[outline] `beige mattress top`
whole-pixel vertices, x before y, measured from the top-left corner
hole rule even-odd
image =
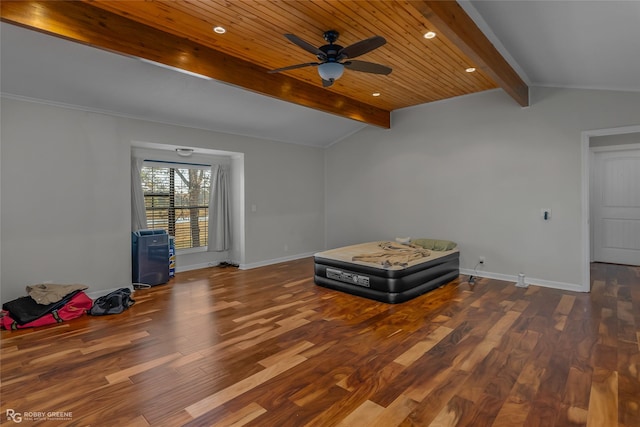
[[[435,259],[449,255],[458,252],[458,247],[448,251],[436,251],[430,250],[428,251],[422,250],[422,252],[429,252],[428,256],[418,258],[410,261],[405,265],[395,265],[385,266],[379,263],[359,261],[354,261],[352,257],[358,257],[363,255],[380,253],[382,250],[380,245],[385,242],[399,245],[395,242],[375,241],[338,248],[316,253],[315,256],[337,261],[347,262],[349,263],[387,270],[400,270],[431,261]]]

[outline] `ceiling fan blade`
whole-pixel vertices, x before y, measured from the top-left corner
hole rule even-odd
[[[332,80],[326,80],[322,79],[322,83],[324,88],[329,87],[333,85],[334,81]]]
[[[291,70],[306,67],[313,66],[317,66],[321,64],[319,63],[311,62],[313,63],[306,63],[293,65],[280,68],[272,70],[269,70],[268,73],[277,73],[283,71]]]
[[[307,51],[322,58],[326,58],[326,54],[320,50],[320,49],[305,41],[293,34],[283,34],[287,39],[298,46]]]
[[[378,74],[388,75],[392,72],[391,68],[383,65],[369,62],[365,61],[353,60],[351,61],[347,61],[342,64],[347,68],[351,70],[369,73]]]
[[[349,58],[354,58],[369,52],[385,44],[386,40],[380,36],[374,36],[369,38],[355,43],[344,48],[337,54],[340,59]]]

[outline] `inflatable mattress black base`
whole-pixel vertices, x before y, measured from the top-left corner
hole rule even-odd
[[[455,251],[439,257],[401,269],[388,269],[324,257],[319,253],[314,256],[315,270],[314,280],[317,285],[341,291],[382,302],[394,304],[404,302],[441,286],[458,277],[459,273],[459,252]]]

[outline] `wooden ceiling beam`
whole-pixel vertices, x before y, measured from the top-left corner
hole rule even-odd
[[[430,22],[436,27],[436,31],[448,39],[490,77],[517,102],[524,107],[529,106],[529,91],[527,85],[507,62],[457,2],[453,0],[412,0],[411,4]]]
[[[265,95],[336,115],[385,128],[390,128],[390,111],[375,107],[282,74],[269,74],[265,68],[180,37],[169,34],[83,2],[69,1],[4,1],[0,3],[2,21],[113,52],[143,58],[203,75]]]

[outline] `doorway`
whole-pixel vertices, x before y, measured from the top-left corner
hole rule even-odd
[[[582,225],[583,247],[583,283],[584,291],[590,291],[590,265],[592,261],[616,262],[626,264],[640,254],[640,247],[636,251],[637,238],[633,237],[640,222],[632,219],[640,210],[638,206],[638,196],[633,189],[628,189],[623,185],[635,185],[640,172],[636,168],[640,166],[640,145],[636,146],[636,138],[640,138],[640,125],[582,132],[582,206],[583,220]]]
[[[628,265],[640,265],[640,144],[631,144],[595,147],[591,143],[592,164],[590,181],[591,237],[592,261]],[[637,135],[640,139],[640,134],[628,134]]]

